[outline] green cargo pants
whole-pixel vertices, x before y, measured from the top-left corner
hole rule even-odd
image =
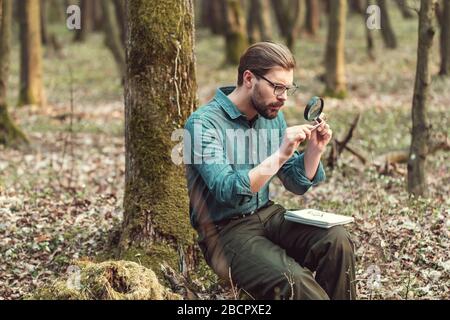
[[[257,299],[356,299],[354,246],[345,228],[341,226],[324,229],[296,223],[284,219],[285,208],[278,204],[273,204],[252,215],[235,220],[231,220],[224,225],[220,226],[215,225],[203,226],[199,229],[199,245],[209,266],[222,278],[229,281],[231,276],[234,286],[243,289]]]

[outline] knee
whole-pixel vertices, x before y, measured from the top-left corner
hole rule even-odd
[[[330,246],[330,248],[336,251],[341,254],[346,255],[354,255],[354,245],[348,232],[343,226],[336,226],[329,229],[328,230],[326,238]]]

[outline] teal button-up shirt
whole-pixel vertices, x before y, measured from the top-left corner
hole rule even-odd
[[[184,162],[186,166],[186,174],[190,203],[190,217],[192,226],[197,229],[200,224],[215,222],[255,210],[265,205],[269,200],[269,180],[259,192],[254,193],[250,189],[249,171],[279,149],[287,125],[281,110],[275,118],[270,120],[259,116],[251,123],[227,97],[236,87],[218,88],[214,99],[198,109],[190,116],[185,125],[184,148]],[[305,176],[304,159],[304,154],[296,151],[292,157],[278,170],[277,175],[287,190],[300,195],[304,193],[312,186],[325,179],[325,173],[321,161],[312,182]]]

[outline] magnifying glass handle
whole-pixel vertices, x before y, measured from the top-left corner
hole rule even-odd
[[[322,124],[322,121],[319,117],[318,120],[315,121],[320,122],[314,126],[310,131],[314,131],[316,129]]]

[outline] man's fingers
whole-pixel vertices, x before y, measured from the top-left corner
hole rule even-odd
[[[328,124],[325,125],[325,126],[318,128],[318,131],[322,136],[327,134],[330,130],[330,128]]]

